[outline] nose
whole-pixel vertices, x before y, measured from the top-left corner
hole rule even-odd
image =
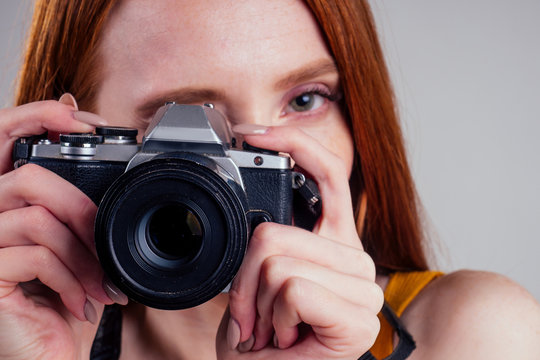
[[[276,120],[275,120],[271,110],[268,106],[261,101],[257,101],[245,102],[245,101],[240,104],[227,107],[226,113],[225,115],[231,127],[237,125],[246,124],[255,125],[270,126],[275,125]]]

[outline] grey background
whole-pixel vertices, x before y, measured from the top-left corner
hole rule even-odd
[[[0,0],[0,106],[11,105],[14,95],[14,82],[21,60],[21,51],[23,47],[22,43],[31,18],[33,7],[33,1],[27,0]]]
[[[399,1],[371,0],[395,86],[414,175],[428,217],[437,267],[447,271],[463,268],[495,271],[506,275],[526,287],[539,300],[540,289],[538,257],[540,253],[540,167],[538,159],[540,143],[537,139],[540,128],[540,20],[540,1],[536,0],[456,0],[452,1],[418,0]],[[10,105],[12,100],[12,86],[20,60],[21,43],[31,12],[31,0],[0,0],[0,103]]]
[[[540,299],[539,263],[540,247],[540,165],[539,161],[540,99],[540,0],[455,0],[451,1],[419,0],[398,1],[371,0],[398,98],[415,179],[433,230],[440,267],[447,271],[462,268],[491,270],[504,274],[526,287],[536,298]]]

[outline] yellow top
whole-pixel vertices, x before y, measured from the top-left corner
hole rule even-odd
[[[391,274],[388,284],[384,293],[385,301],[399,318],[406,308],[419,293],[433,280],[444,273],[436,271],[420,271],[418,272],[398,272]],[[378,314],[381,324],[381,328],[375,343],[371,348],[371,352],[377,359],[381,360],[390,355],[393,350],[393,329],[381,313]]]

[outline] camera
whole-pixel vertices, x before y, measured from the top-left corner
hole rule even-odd
[[[303,175],[292,171],[289,157],[243,143],[238,144],[224,117],[210,105],[182,105],[168,102],[156,112],[141,142],[137,144],[137,129],[101,127],[91,134],[61,134],[58,142],[52,142],[44,136],[18,139],[14,147],[15,168],[30,163],[38,164],[60,175],[86,193],[99,207],[95,222],[95,244],[101,265],[112,282],[130,298],[145,305],[162,309],[180,309],[192,307],[206,302],[227,288],[240,267],[253,229],[264,220],[291,225],[293,214],[293,188],[300,188],[305,183]],[[308,191],[315,202],[319,200]]]

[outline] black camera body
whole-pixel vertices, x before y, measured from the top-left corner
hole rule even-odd
[[[97,128],[95,134],[77,134],[61,135],[59,144],[43,138],[20,138],[14,146],[15,167],[30,163],[38,164],[58,174],[75,185],[99,205],[95,225],[95,242],[100,261],[108,277],[130,298],[148,306],[164,309],[180,309],[195,306],[207,301],[225,289],[231,282],[241,265],[252,230],[259,222],[268,221],[291,225],[292,219],[293,188],[297,177],[291,169],[290,159],[274,152],[252,147],[244,143],[239,149],[226,121],[212,106],[180,105],[169,103],[158,110],[149,126],[141,144],[137,143],[135,129],[107,127]]]

